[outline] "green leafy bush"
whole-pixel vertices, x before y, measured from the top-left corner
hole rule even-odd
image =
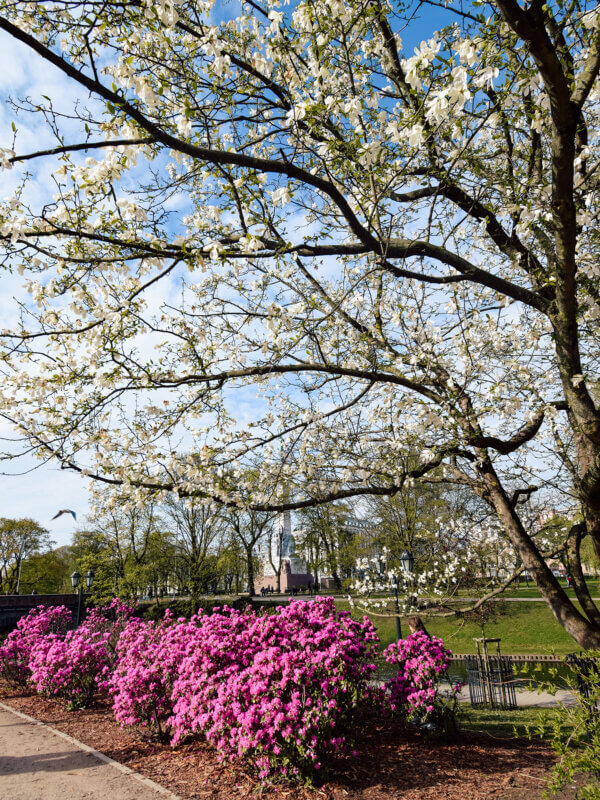
[[[600,800],[600,651],[588,651],[583,658],[573,657],[569,659],[571,667],[571,676],[567,680],[567,685],[577,697],[577,703],[571,707],[560,705],[550,721],[550,736],[553,748],[557,754],[558,760],[553,770],[549,786],[550,793],[556,793],[567,784],[572,784],[576,778],[579,784],[576,797],[580,800]],[[544,726],[543,735],[548,738],[548,727]],[[565,688],[554,685],[552,688]]]
[[[175,618],[183,617],[189,618],[200,610],[211,615],[213,608],[227,606],[236,610],[243,610],[249,603],[248,598],[242,597],[233,598],[229,597],[216,597],[214,598],[203,598],[195,601],[192,608],[191,599],[183,599],[163,600],[160,605],[154,602],[146,602],[138,604],[135,615],[144,619],[157,622],[163,620],[167,608]]]

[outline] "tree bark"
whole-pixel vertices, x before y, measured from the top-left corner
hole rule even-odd
[[[253,549],[250,545],[250,547],[245,547],[246,552],[247,566],[248,588],[248,596],[251,597],[255,596],[255,578],[254,574],[253,553]]]
[[[585,531],[585,525],[578,523],[572,527],[567,538],[565,551],[568,570],[573,580],[575,592],[582,608],[590,621],[600,630],[600,613],[591,597],[582,571],[579,553],[581,540]]]
[[[600,649],[600,629],[581,614],[568,597],[554,576],[534,543],[525,531],[508,498],[489,459],[483,458],[483,463],[479,469],[490,500],[506,533],[519,555],[525,567],[533,577],[542,596],[552,611],[557,620],[583,649]]]

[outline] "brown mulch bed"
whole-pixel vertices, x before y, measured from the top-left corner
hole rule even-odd
[[[328,780],[319,788],[263,785],[242,767],[219,762],[214,749],[198,741],[173,749],[168,745],[147,741],[135,729],[121,729],[106,706],[72,712],[66,710],[57,702],[34,695],[24,695],[0,684],[0,699],[8,705],[66,733],[161,784],[187,800],[206,798],[213,800],[227,800],[263,795],[294,800],[484,800],[491,797],[500,800],[537,800],[541,797],[554,757],[548,743],[519,740],[492,741],[469,735],[454,743],[438,743],[428,740],[419,732],[375,719],[366,719],[356,739],[357,756],[337,759],[330,767]],[[575,795],[567,791],[557,797],[569,800]]]

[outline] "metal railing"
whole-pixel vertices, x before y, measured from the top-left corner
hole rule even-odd
[[[496,655],[485,655],[464,656],[470,700],[472,706],[487,705],[493,708],[513,709],[517,707],[516,690],[515,685],[513,663],[510,656]]]

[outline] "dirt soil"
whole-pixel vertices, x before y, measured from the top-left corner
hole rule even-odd
[[[257,780],[246,767],[219,762],[215,749],[198,741],[173,749],[168,745],[145,740],[139,730],[119,728],[106,705],[71,713],[57,702],[34,695],[24,696],[0,684],[0,699],[6,704],[64,732],[148,777],[186,800],[227,800],[257,796],[295,800],[484,800],[491,798],[502,800],[540,800],[554,757],[548,743],[523,740],[496,740],[469,735],[454,744],[431,742],[420,732],[376,719],[365,719],[357,735],[356,756],[337,759],[329,765],[327,780],[318,788],[266,785]],[[562,800],[572,800],[575,792],[569,790],[556,796]]]

